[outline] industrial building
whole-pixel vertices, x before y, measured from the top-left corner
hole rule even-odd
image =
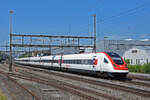
[[[131,48],[133,49],[130,49],[124,52],[123,57],[125,59],[129,59],[130,64],[134,65],[137,64],[142,64],[149,63],[150,59],[150,57],[146,51],[147,50],[144,50],[136,48]]]

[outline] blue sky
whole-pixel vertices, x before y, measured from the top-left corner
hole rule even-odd
[[[97,39],[103,39],[104,36],[108,36],[111,39],[121,39],[130,38],[139,39],[150,38],[149,34],[150,32],[150,4],[139,8],[131,12],[126,12],[130,9],[134,8],[150,2],[149,0],[0,0],[0,42],[1,44],[9,39],[9,10],[14,10],[13,19],[13,32],[15,33],[38,34],[61,35],[74,35],[91,36],[93,31],[93,18],[91,15],[96,13],[97,15]],[[121,16],[118,15],[121,13]],[[115,17],[110,17],[113,16]],[[104,20],[106,21],[101,21]]]

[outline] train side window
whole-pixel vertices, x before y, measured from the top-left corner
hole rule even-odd
[[[69,60],[69,64],[71,64],[71,60]]]
[[[82,64],[85,64],[85,60],[82,60]]]
[[[88,64],[91,65],[93,65],[93,60],[88,60]]]
[[[69,64],[71,64],[71,60],[69,60]]]
[[[66,60],[66,63],[69,64],[69,60]]]
[[[83,59],[82,64],[85,64],[85,60],[84,61]]]
[[[77,60],[77,64],[81,64],[81,60]]]
[[[65,65],[67,62],[65,59],[64,61]]]
[[[74,64],[74,60],[71,60],[71,64]]]
[[[85,61],[81,60],[81,64],[85,63],[83,62]]]
[[[73,60],[73,64],[77,64],[77,60]]]
[[[81,64],[81,60],[79,60],[79,64]]]
[[[108,63],[109,62],[105,59],[107,58],[104,58],[104,63]]]
[[[85,64],[88,65],[88,60],[85,60]]]
[[[65,60],[65,63],[68,64],[68,60]]]
[[[78,64],[78,60],[75,60],[75,64]]]
[[[75,64],[78,64],[78,60],[75,60]]]

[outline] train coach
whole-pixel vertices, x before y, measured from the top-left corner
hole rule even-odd
[[[110,52],[99,52],[95,53],[88,53],[78,54],[60,55],[49,56],[37,57],[19,58],[15,59],[15,63],[20,64],[35,66],[35,67],[38,66],[45,68],[59,69],[62,70],[69,71],[73,71],[83,73],[95,73],[98,75],[106,75],[110,77],[126,77],[126,76],[128,73],[128,68],[126,63],[118,54]]]

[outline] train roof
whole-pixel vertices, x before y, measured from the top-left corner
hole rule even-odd
[[[94,53],[86,53],[72,54],[67,54],[62,56],[67,56],[70,57],[73,55],[77,56],[76,55],[78,56],[79,55],[85,55],[92,54],[93,55],[99,53],[106,53],[111,56],[120,56],[118,54],[111,52],[98,52]],[[33,59],[37,60],[41,58],[44,59],[48,58],[49,57],[49,58],[56,57],[56,58],[61,56],[62,55],[50,55],[52,56],[45,56],[37,57],[33,57],[19,58],[14,59],[17,60],[22,60]]]

